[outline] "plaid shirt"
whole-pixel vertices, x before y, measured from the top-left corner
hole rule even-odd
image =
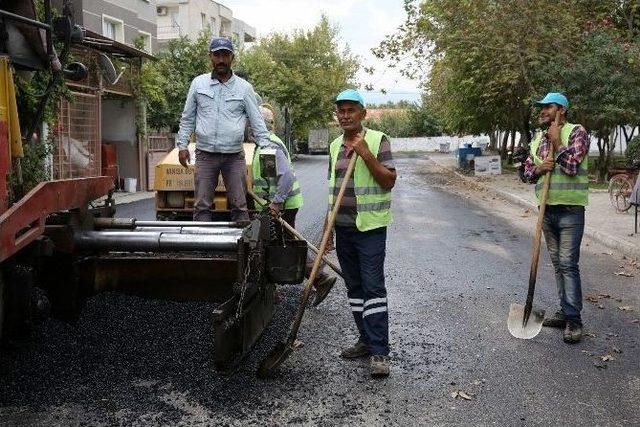
[[[583,126],[577,126],[572,131],[569,137],[568,146],[562,146],[556,154],[556,162],[564,174],[571,176],[577,176],[579,166],[582,161],[589,153],[590,139],[588,134]],[[536,172],[536,168],[531,154],[525,162],[525,167],[524,174],[529,182],[536,182],[540,176]],[[544,159],[548,156],[550,145],[546,132],[543,132],[542,139],[537,154],[540,158]]]

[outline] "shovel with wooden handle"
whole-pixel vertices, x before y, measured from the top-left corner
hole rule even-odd
[[[309,249],[317,255],[319,254],[319,249],[311,243],[299,232],[280,217],[276,218],[283,227],[292,235],[297,239],[306,242]],[[322,256],[322,260],[341,277],[343,278],[341,269],[324,254]],[[267,205],[267,201],[263,199],[254,193],[251,189],[247,189],[247,191],[254,201],[264,207],[268,206]]]
[[[534,238],[530,271],[528,291],[526,301],[524,306],[516,303],[511,304],[507,322],[509,332],[516,338],[525,339],[531,339],[538,335],[542,328],[542,324],[544,319],[544,310],[540,309],[533,309],[533,301],[537,277],[537,273],[541,242],[542,228],[550,184],[551,178],[551,170],[545,174],[540,199],[540,203]],[[554,146],[550,142],[550,147],[548,157],[554,158]],[[555,118],[555,124],[559,127],[559,112],[557,112]]]
[[[286,341],[277,345],[261,363],[257,371],[257,375],[262,378],[266,377],[284,362],[293,351],[294,347],[294,343],[303,317],[315,278],[319,269],[322,258],[318,255],[314,261],[310,276],[307,281],[295,318]],[[324,254],[334,225],[336,216],[339,208],[347,185],[353,172],[357,158],[357,153],[354,152],[350,160],[337,196],[329,216],[318,253]]]

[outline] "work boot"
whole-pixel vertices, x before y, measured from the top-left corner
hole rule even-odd
[[[312,305],[315,307],[317,306],[327,297],[337,280],[337,277],[333,276],[330,276],[324,272],[320,272],[314,281],[315,297]]]
[[[571,344],[580,342],[582,337],[582,324],[578,322],[572,321],[567,321],[567,323],[563,335],[563,339],[565,343]]]
[[[368,345],[360,341],[359,340],[356,344],[343,350],[340,355],[342,358],[349,359],[353,359],[358,358],[365,357],[370,355],[370,349]]]
[[[550,317],[545,317],[543,322],[543,326],[547,327],[558,328],[564,328],[567,322],[564,313],[561,311],[557,311]]]
[[[385,377],[389,376],[390,370],[390,361],[388,356],[378,355],[372,355],[370,359],[370,372],[372,377]]]

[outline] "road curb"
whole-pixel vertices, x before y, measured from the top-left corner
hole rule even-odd
[[[622,252],[624,256],[640,258],[640,247],[620,240],[614,236],[604,232],[597,230],[589,226],[585,227],[584,235],[610,249]],[[537,209],[537,204],[534,203],[506,191],[494,188],[463,174],[459,172],[453,167],[443,164],[432,158],[428,158],[435,164],[454,173],[459,178],[467,182],[483,188],[485,191],[490,192],[510,202],[518,205],[526,209]]]

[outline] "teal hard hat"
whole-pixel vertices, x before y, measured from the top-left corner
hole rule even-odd
[[[339,93],[336,98],[335,102],[345,101],[349,101],[358,102],[364,109],[365,105],[365,102],[362,96],[357,90],[353,89],[346,89]]]
[[[567,110],[569,107],[569,102],[566,96],[560,93],[556,92],[550,92],[541,100],[534,103],[539,106],[551,104],[556,104],[565,107]]]

